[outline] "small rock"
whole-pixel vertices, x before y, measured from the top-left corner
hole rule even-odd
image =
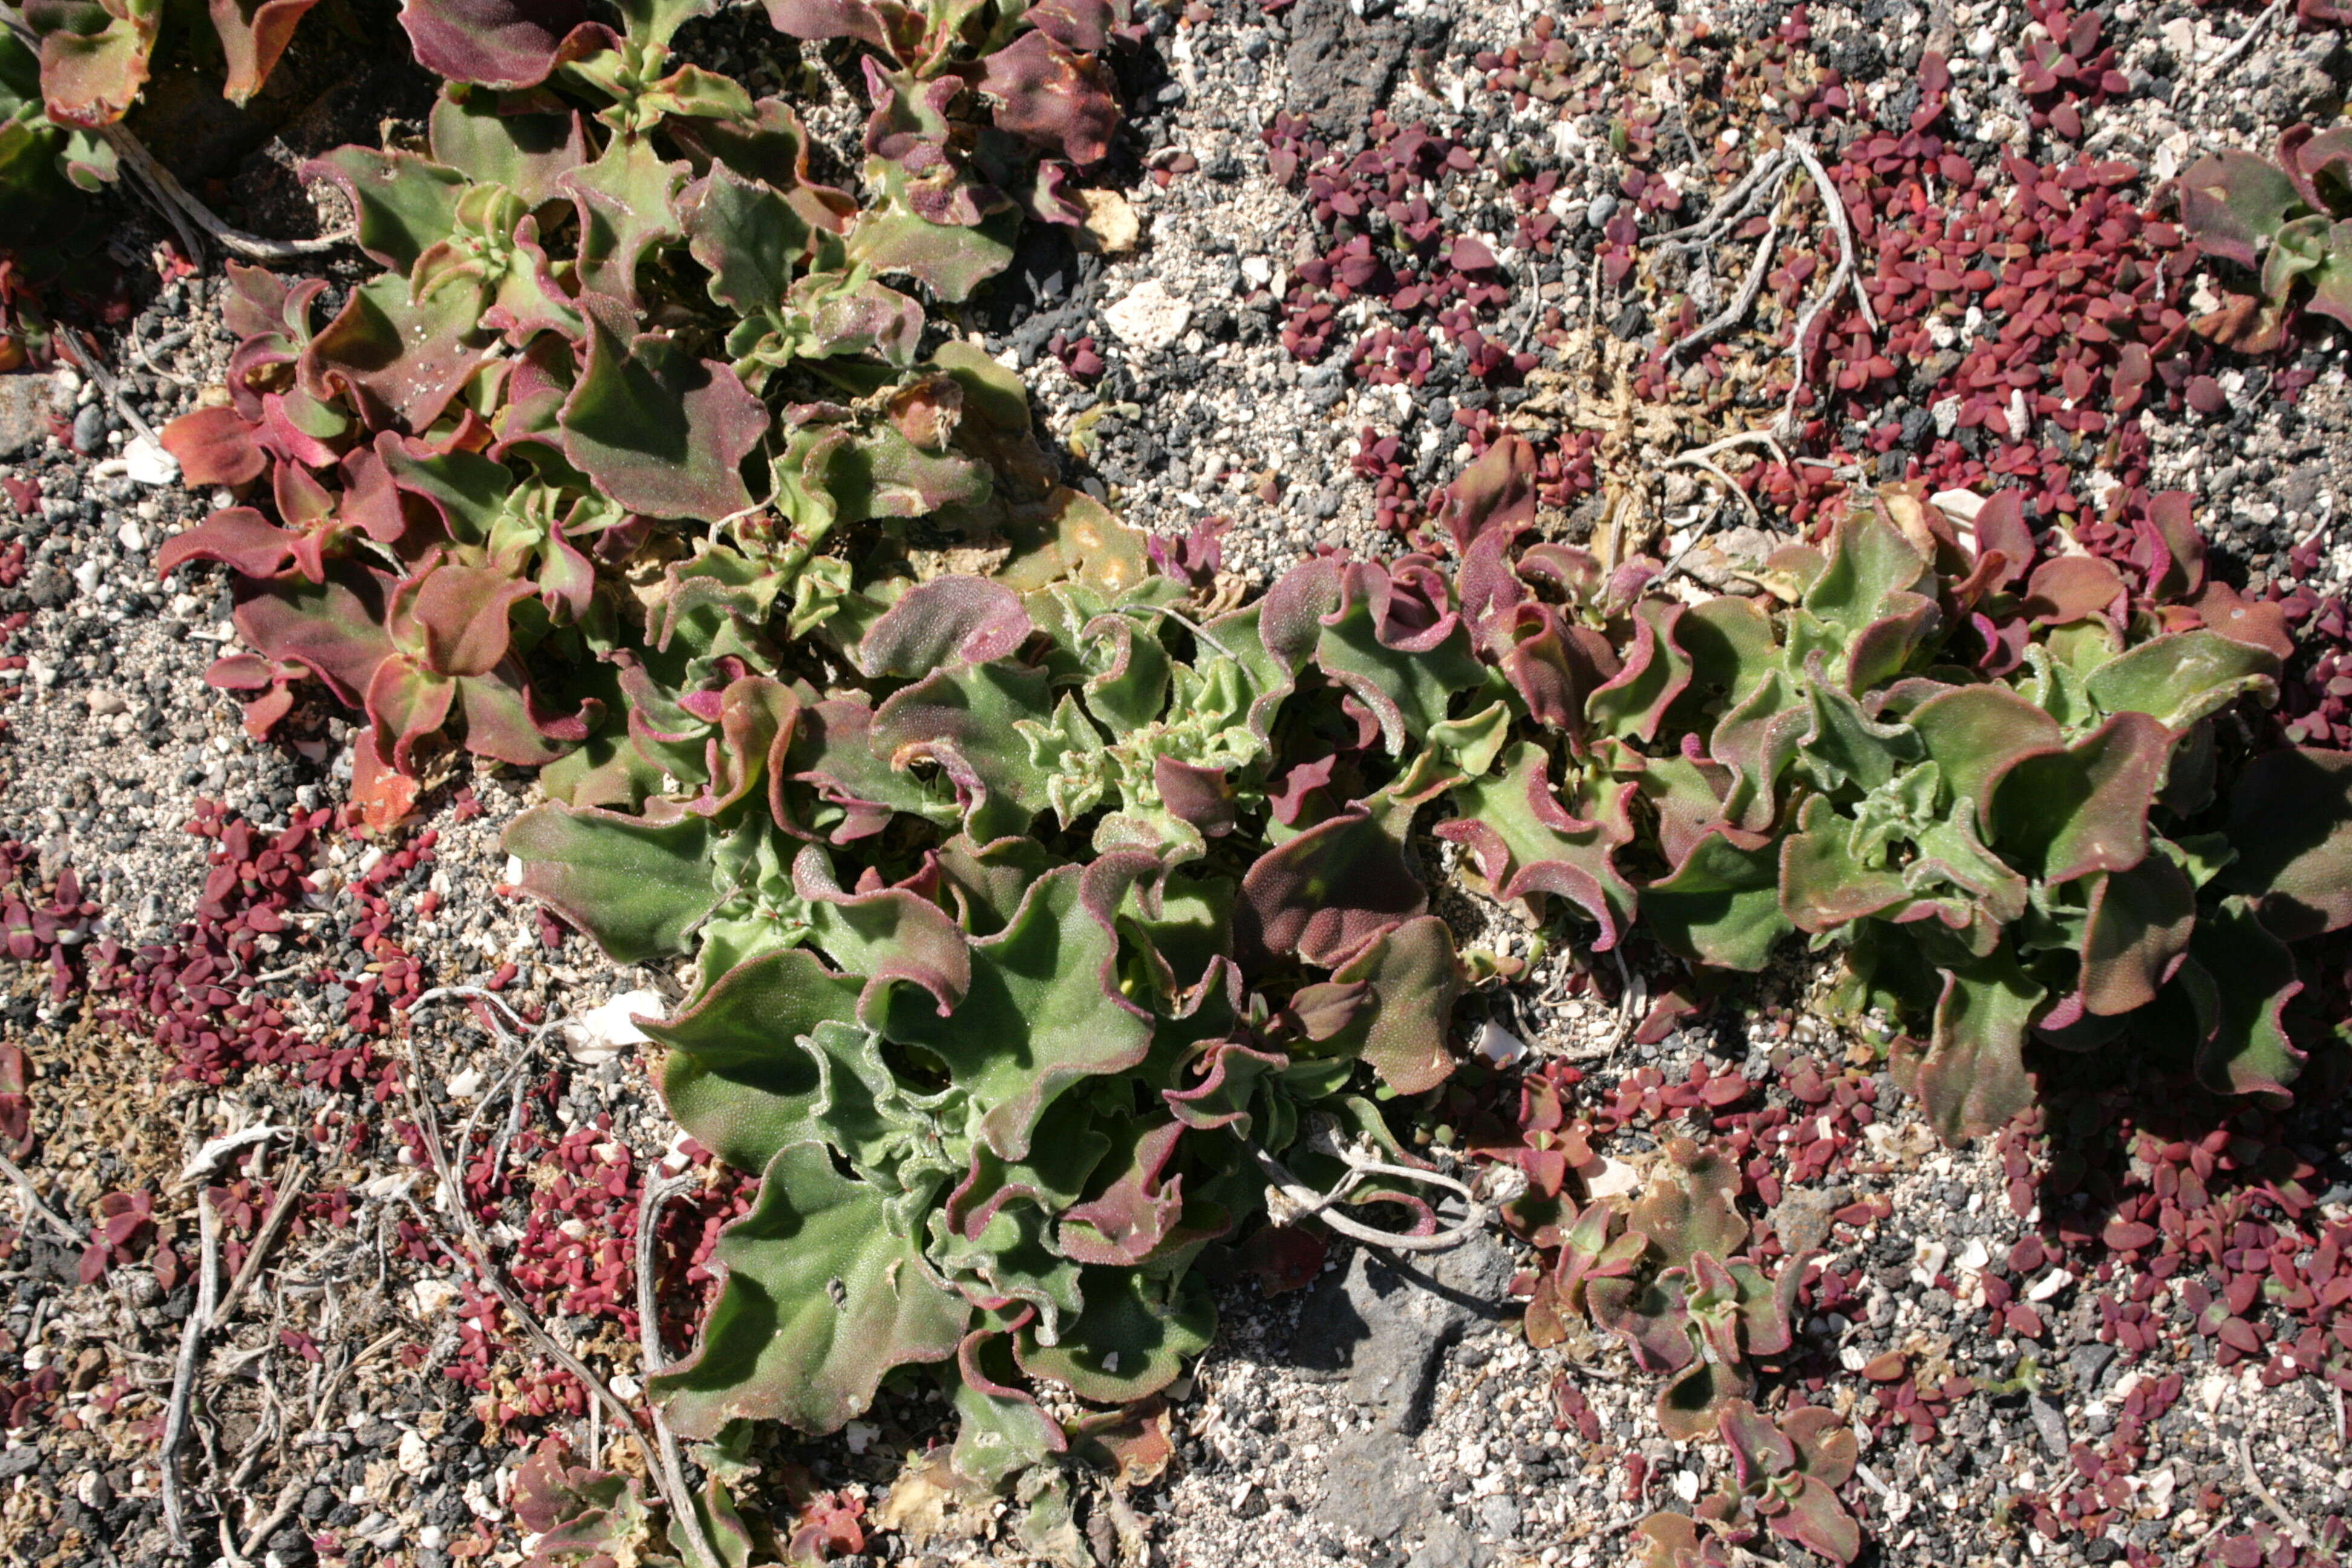
[[[2031,1418],[2051,1458],[2063,1460],[2067,1458],[2069,1451],[2069,1438],[2063,1415],[2052,1401],[2036,1396],[2030,1401]]]
[[[2116,1346],[2094,1342],[2077,1346],[2069,1355],[2069,1366],[2077,1388],[2086,1393],[2095,1388],[2101,1376],[2116,1358],[2117,1352]]]
[[[73,421],[72,430],[74,446],[84,454],[97,452],[102,444],[105,432],[105,412],[98,403],[92,403],[79,409]]]
[[[1140,237],[1140,223],[1130,203],[1118,191],[1087,189],[1076,194],[1087,213],[1079,230],[1079,243],[1086,247],[1112,258],[1134,251]]]
[[[1499,1541],[1507,1541],[1517,1535],[1522,1523],[1522,1511],[1517,1502],[1507,1494],[1497,1493],[1481,1500],[1476,1509],[1481,1529]]]
[[[47,416],[49,386],[46,378],[30,374],[0,375],[0,461],[37,449],[48,433]]]
[[[645,1042],[648,1037],[634,1024],[634,1016],[663,1016],[667,1010],[663,997],[650,990],[635,990],[622,994],[583,1015],[565,1030],[568,1054],[584,1065],[596,1065],[619,1054],[625,1047]]]
[[[179,468],[176,460],[155,441],[142,434],[136,437],[123,449],[122,459],[126,475],[138,484],[150,487],[162,487],[176,483],[179,478]]]
[[[1327,1524],[1360,1532],[1376,1542],[1387,1542],[1426,1518],[1433,1503],[1425,1469],[1408,1439],[1391,1430],[1349,1435],[1333,1447],[1326,1468],[1326,1489],[1315,1513]]]
[[[1449,1517],[1442,1517],[1429,1527],[1423,1545],[1408,1561],[1408,1568],[1477,1568],[1486,1561],[1486,1553],[1480,1550],[1474,1537],[1459,1523]]]
[[[1613,215],[1618,205],[1618,199],[1614,193],[1605,191],[1594,195],[1587,208],[1584,219],[1589,226],[1596,230],[1604,226]]]
[[[1190,321],[1191,305],[1171,294],[1157,279],[1149,279],[1102,312],[1102,320],[1115,336],[1129,346],[1148,351],[1169,348],[1181,337]]]

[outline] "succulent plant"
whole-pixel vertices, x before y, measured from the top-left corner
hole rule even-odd
[[[93,191],[114,177],[115,161],[111,147],[81,127],[58,121],[48,115],[42,97],[40,57],[13,32],[0,26],[0,211],[28,223],[51,209],[70,188]],[[30,232],[12,226],[11,246],[27,244]]]
[[[1173,580],[1143,572],[1141,541],[1082,513],[1051,552],[1060,569],[1023,593],[1003,579],[950,576],[856,593],[815,632],[854,679],[830,691],[746,672],[708,695],[698,760],[669,735],[632,736],[671,788],[637,800],[536,807],[509,830],[522,884],[625,959],[695,951],[699,978],[686,1009],[646,1029],[669,1050],[663,1089],[680,1123],[733,1165],[764,1173],[760,1204],[718,1247],[730,1276],[693,1357],[653,1381],[672,1425],[691,1435],[750,1415],[828,1431],[862,1411],[891,1367],[950,1362],[966,1424],[958,1463],[987,1485],[1062,1450],[1023,1380],[1043,1378],[1097,1405],[1146,1398],[1206,1343],[1212,1315],[1188,1265],[1202,1247],[1265,1207],[1265,1184],[1237,1138],[1328,1184],[1355,1146],[1398,1157],[1377,1111],[1349,1087],[1359,1062],[1408,1092],[1445,1074],[1447,1018],[1463,980],[1451,939],[1403,861],[1393,820],[1447,775],[1394,779],[1262,854],[1244,849],[1270,813],[1265,781],[1307,711],[1339,700],[1313,670],[1403,679],[1361,605],[1314,614],[1347,593],[1338,580],[1303,579],[1283,598],[1195,624]],[[667,657],[687,638],[730,639],[734,622],[709,616],[672,624]],[[1035,550],[1007,573],[1044,575]]]
[[[2303,124],[2282,132],[2274,160],[2237,149],[2207,155],[2189,167],[2179,180],[2179,199],[2184,228],[2204,254],[2252,274],[2256,287],[2194,324],[2200,332],[2229,347],[2254,354],[2278,348],[2297,305],[2352,327],[2352,126],[2320,132]]]
[[[1589,1268],[1581,1293],[1594,1323],[1621,1336],[1645,1370],[1670,1375],[1656,1405],[1661,1428],[1678,1441],[1711,1431],[1733,1402],[1753,1394],[1755,1359],[1780,1356],[1794,1343],[1790,1316],[1801,1268],[1790,1262],[1770,1279],[1746,1256],[1749,1225],[1733,1206],[1740,1178],[1736,1168],[1717,1152],[1680,1138],[1668,1142],[1666,1164],[1624,1216],[1625,1236],[1636,1244],[1601,1254],[1613,1268]]]

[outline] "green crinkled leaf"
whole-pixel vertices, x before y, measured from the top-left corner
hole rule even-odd
[[[907,1363],[940,1361],[955,1353],[971,1310],[961,1297],[931,1282],[914,1239],[891,1229],[881,1190],[837,1173],[823,1144],[804,1142],[782,1149],[767,1166],[754,1210],[722,1232],[713,1257],[728,1272],[692,1357],[646,1381],[670,1425],[687,1437],[710,1437],[730,1419],[774,1419],[816,1434],[833,1431],[866,1409],[884,1373]]]
[[[523,813],[505,832],[503,847],[525,863],[520,888],[592,935],[609,956],[620,963],[638,962],[682,952],[687,934],[719,900],[711,875],[713,832],[709,820],[691,814],[665,825],[611,812],[542,805]]]
[[[1779,866],[1771,846],[1744,850],[1720,832],[1703,837],[1669,877],[1641,888],[1639,907],[1644,929],[1664,946],[1688,959],[1717,967],[1753,972],[1763,967],[1774,944],[1792,929],[1780,903]]]
[[[1945,989],[1936,1010],[1934,1034],[1928,1053],[1918,1064],[1916,1089],[1927,1117],[1947,1141],[1955,1142],[1993,1131],[2032,1103],[2033,1092],[2021,1056],[2031,1022],[2045,994],[2005,946],[1982,961],[1945,972]]]
[[[2242,695],[2254,695],[2266,703],[2274,700],[2278,658],[2268,650],[2202,629],[2162,635],[2113,658],[2087,674],[2085,691],[2103,713],[2136,712],[2153,716],[2176,733]]]
[[[1804,802],[1796,831],[1782,841],[1780,855],[1781,908],[1796,928],[1816,933],[1830,932],[1853,921],[1881,913],[1910,896],[1905,878],[1895,869],[1867,865],[1853,854],[1851,823],[1840,815],[1826,797],[1816,795]]]
[[[1013,253],[1012,236],[1018,230],[1018,216],[1008,207],[971,226],[931,223],[918,215],[912,197],[913,179],[900,164],[876,158],[866,164],[866,185],[876,195],[846,238],[851,258],[882,273],[901,273],[915,278],[944,301],[965,300],[981,283],[1008,265]]]
[[[1595,733],[1619,739],[1654,740],[1659,724],[1689,684],[1694,664],[1676,641],[1683,606],[1671,601],[1644,599],[1636,606],[1634,643],[1620,673],[1592,691],[1586,700],[1586,716]]]
[[[807,224],[780,195],[762,184],[740,177],[720,163],[688,192],[682,215],[690,254],[710,273],[708,288],[712,300],[745,318],[780,309],[793,284],[796,268],[809,247],[811,232]]]
[[[561,418],[564,455],[625,508],[652,516],[717,522],[752,506],[740,467],[767,432],[768,412],[726,365],[699,359],[673,338],[650,332],[626,339],[627,314],[592,299],[588,311],[591,336],[587,367],[563,405]]]
[[[1384,1082],[1400,1094],[1420,1094],[1450,1077],[1454,1062],[1448,1042],[1454,1005],[1466,986],[1451,932],[1443,919],[1431,915],[1410,920],[1381,935],[1331,977],[1335,984],[1362,984],[1369,994],[1351,1026],[1324,1044],[1325,1050],[1351,1050],[1371,1066]]]
[[[825,1136],[814,1118],[824,1086],[815,1058],[797,1042],[826,1024],[852,1025],[861,983],[858,977],[830,973],[815,956],[803,950],[783,950],[757,958],[724,975],[688,1009],[667,1021],[644,1025],[647,1036],[671,1049],[661,1077],[664,1097],[673,1117],[700,1142],[739,1170],[761,1171],[786,1144]]]
[[[1419,652],[1385,647],[1378,638],[1369,597],[1355,596],[1345,605],[1338,619],[1324,626],[1314,656],[1323,669],[1365,701],[1381,723],[1390,753],[1401,759],[1407,755],[1407,742],[1421,742],[1433,725],[1445,720],[1452,695],[1482,683],[1484,670],[1472,653],[1467,632],[1458,624],[1436,647]]]
[[[953,1398],[961,1420],[950,1457],[957,1472],[992,1489],[1067,1449],[1067,1442],[1060,1424],[1039,1408],[1035,1401],[1018,1388],[1019,1369],[1013,1361],[1009,1337],[977,1331],[967,1339],[960,1354],[960,1376]]]
[[[2096,1016],[2118,1016],[2152,1004],[2188,948],[2198,920],[2196,887],[2160,839],[2155,851],[2130,869],[2105,873],[2095,878],[2082,942],[2082,975],[2080,990],[2085,1010]]]
[[[456,226],[457,203],[470,183],[464,173],[410,153],[344,146],[316,160],[315,165],[332,173],[350,196],[357,214],[357,243],[374,261],[404,276],[427,248],[449,237]]]
[[[1205,1350],[1214,1333],[1215,1310],[1204,1289],[1189,1275],[1178,1282],[1138,1268],[1089,1268],[1082,1273],[1087,1309],[1075,1321],[1064,1324],[1058,1345],[1043,1345],[1034,1330],[1024,1330],[1016,1341],[1018,1360],[1025,1372],[1063,1384],[1082,1399],[1103,1404],[1125,1403],[1159,1392],[1179,1374],[1185,1361]]]
[[[2300,940],[2352,924],[2352,753],[2287,747],[2258,757],[2241,773],[2229,802],[2228,837],[2237,858],[2219,874],[2222,888],[2246,897],[2259,911],[2264,924],[2287,942]]]
[[[971,942],[971,989],[951,1013],[942,1017],[931,994],[902,984],[876,991],[864,1004],[865,1019],[891,1040],[931,1052],[980,1112],[976,1133],[1005,1160],[1024,1158],[1038,1119],[1056,1098],[1090,1076],[1127,1071],[1142,1062],[1150,1040],[1150,1020],[1110,989],[1116,937],[1082,899],[1080,868],[1065,866],[1035,881],[1013,920],[997,935]]]
[[[889,696],[873,716],[872,741],[876,752],[901,770],[922,759],[933,763],[955,790],[969,835],[979,843],[1027,831],[1035,815],[1050,804],[1051,770],[1034,760],[1029,742],[1013,727],[1019,720],[1043,723],[1052,717],[1045,672],[1001,659],[981,665],[942,669]]]
[[[2256,1094],[2282,1100],[2302,1068],[2306,1054],[2294,1046],[2284,1024],[2284,1008],[2302,988],[2294,958],[2284,943],[2254,915],[2244,899],[2230,898],[2200,913],[2190,944],[2191,959],[2210,984],[2213,1021],[2210,1034],[2198,1047],[2195,1065],[2199,1079],[2215,1091],[2233,1095]]]
[[[1843,635],[1841,646],[1890,615],[1899,615],[1923,597],[1932,600],[1935,585],[1933,570],[1901,531],[1874,507],[1851,510],[1835,529],[1830,553],[1820,574],[1807,588],[1799,606],[1805,615]]]
[[[2163,723],[2140,710],[2119,711],[2095,731],[2067,746],[2027,753],[2012,762],[1991,782],[1991,841],[2004,857],[2046,883],[2063,883],[2095,871],[2125,869],[2138,863],[2147,851],[2147,813],[2165,779],[2171,741]]]
[[[563,176],[587,161],[583,132],[577,114],[559,112],[504,112],[498,94],[446,84],[430,114],[428,138],[434,161],[461,172],[472,183],[503,185],[533,209],[567,195],[561,183]]]
[[[2191,237],[2208,253],[2251,268],[2256,265],[2258,245],[2273,235],[2291,214],[2303,206],[2301,196],[2285,173],[2272,162],[2252,153],[2231,149],[2201,158],[2183,174],[2179,188],[2182,217]]]
[[[1906,718],[1941,772],[1946,786],[1956,799],[1969,802],[1980,823],[1990,813],[1989,787],[2007,767],[2030,752],[2043,751],[2062,743],[2060,726],[2049,714],[2009,687],[1996,685],[1947,689],[1913,708]]]
[[[1575,904],[1601,927],[1600,948],[1612,947],[1633,919],[1635,892],[1616,867],[1613,856],[1634,837],[1622,807],[1623,787],[1603,783],[1602,788],[1613,800],[1586,821],[1562,805],[1551,785],[1549,758],[1539,745],[1522,742],[1506,754],[1502,777],[1477,776],[1454,787],[1458,817],[1437,827],[1438,836],[1465,845],[1499,899],[1515,900],[1543,892]]]

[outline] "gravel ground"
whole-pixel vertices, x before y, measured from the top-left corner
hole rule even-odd
[[[174,1555],[156,1455],[202,1252],[196,1188],[229,1206],[223,1273],[259,1258],[200,1367],[184,1491],[197,1560],[266,1563],[523,1562],[512,1476],[548,1435],[625,1465],[628,1450],[419,1224],[412,1096],[499,1148],[514,1218],[500,1256],[554,1261],[523,1286],[551,1332],[626,1387],[638,1367],[614,1252],[646,1171],[682,1163],[637,1053],[574,1028],[526,1053],[448,1008],[406,1038],[386,999],[426,984],[498,984],[511,1005],[564,1018],[674,976],[614,967],[503,892],[499,832],[533,794],[512,769],[447,763],[399,837],[373,840],[331,819],[350,776],[344,719],[314,703],[261,745],[202,672],[232,640],[222,582],[206,571],[156,584],[154,547],[212,504],[142,467],[132,414],[158,427],[220,375],[215,276],[160,277],[152,220],[127,207],[112,248],[132,307],[89,340],[120,372],[121,406],[75,374],[0,376],[0,479],[37,487],[29,510],[0,508],[0,609],[11,627],[0,647],[0,834],[28,905],[72,868],[81,900],[13,972],[1,1037],[30,1057],[28,1177],[60,1225],[28,1217],[0,1257],[0,1554],[26,1564],[157,1562]],[[1668,543],[1698,537],[1720,506],[1664,459],[1752,419],[1740,404],[1677,388],[1637,411],[1621,384],[1655,292],[1601,281],[1610,224],[1625,195],[1624,113],[1663,107],[1654,172],[1695,185],[1699,150],[1747,110],[1659,82],[1612,99],[1632,52],[1769,38],[1789,17],[1760,5],[1622,5],[1559,21],[1606,80],[1586,112],[1496,92],[1477,57],[1517,44],[1539,12],[1485,2],[1215,4],[1158,14],[1149,51],[1121,66],[1131,124],[1112,172],[1136,227],[1091,251],[1038,236],[964,324],[1022,365],[1073,479],[1160,532],[1226,516],[1225,568],[1257,584],[1318,545],[1394,551],[1363,449],[1393,435],[1411,489],[1431,497],[1471,455],[1459,412],[1571,440],[1579,385],[1622,416],[1592,431],[1593,494],[1649,494]],[[1757,1086],[1744,1110],[1838,1121],[1839,1157],[1780,1194],[1772,1228],[1858,1284],[1839,1308],[1811,1315],[1779,1381],[1853,1420],[1864,1468],[1846,1493],[1880,1563],[2326,1562],[2352,1484],[2343,1396],[2316,1377],[2272,1382],[2176,1317],[2158,1346],[2127,1357],[2102,1339],[2091,1279],[2016,1250],[2085,1199],[2049,1175],[2097,1140],[2049,1125],[1958,1152],[1937,1147],[1862,1043],[1813,1016],[1814,974],[1792,966],[1704,1026],[1638,1047],[1625,1026],[1651,969],[1637,948],[1625,989],[1580,990],[1549,963],[1491,1005],[1541,1061],[1577,1062],[1588,1107],[1688,1080],[1695,1063]],[[1533,1253],[1488,1238],[1416,1271],[1340,1248],[1303,1288],[1274,1294],[1230,1260],[1217,1344],[1171,1395],[1169,1463],[1130,1491],[1088,1490],[1071,1553],[1166,1564],[1594,1564],[1625,1560],[1636,1521],[1702,1497],[1727,1468],[1720,1447],[1667,1442],[1650,1412],[1657,1384],[1599,1335],[1532,1348],[1511,1287]],[[1506,342],[1520,310],[1558,310],[1562,331],[1534,370],[1491,385],[1448,349],[1419,385],[1379,385],[1284,343],[1300,270],[1344,237],[1275,165],[1294,115],[1335,151],[1364,151],[1377,110],[1468,149],[1471,166],[1431,180],[1449,233],[1511,250],[1510,153],[1557,175],[1541,202],[1565,239],[1480,317]],[[2216,364],[2217,409],[2143,412],[2152,484],[2189,489],[2234,581],[2330,598],[2352,575],[2339,502],[2352,479],[2346,333],[2315,331],[2285,356]],[[2129,90],[2084,111],[2083,154],[2133,163],[2137,201],[2200,152],[2338,111],[2349,71],[2340,32],[2272,30],[2219,77],[2209,67],[2255,11],[2125,0],[2102,13]],[[920,1476],[948,1413],[912,1382],[834,1440],[760,1439],[758,1489],[781,1523],[811,1497],[855,1521],[866,1561],[1021,1562],[1009,1518],[940,1511]],[[1952,58],[1959,153],[1990,174],[2002,153],[2058,156],[2013,81],[2026,16],[2016,5],[1813,5],[1800,52],[1898,126],[1927,45]],[[244,222],[316,223],[278,169],[373,123],[349,90],[413,91],[350,68],[220,172]],[[309,823],[257,961],[234,974],[194,972],[205,931],[274,886],[254,857]],[[665,1222],[660,1283],[678,1339],[704,1285],[693,1259],[743,1194],[711,1177]],[[2285,1124],[2321,1224],[2352,1218],[2351,1125],[2325,1102]],[[1685,1110],[1625,1115],[1595,1152],[1640,1167]],[[740,14],[709,26],[713,60],[797,58]],[[2116,1493],[2093,1529],[2038,1523],[2062,1492],[2095,1477]],[[1895,1356],[1906,1391],[1969,1383],[1923,1432],[1880,1372]],[[845,156],[856,117],[839,74],[812,124]],[[1814,1065],[1879,1108],[1868,1120],[1797,1092]],[[117,1258],[87,1279],[89,1236],[142,1192]],[[120,980],[139,950],[171,957],[168,985]],[[1590,496],[1545,511],[1563,537],[1594,527]],[[1759,363],[1775,352],[1762,315],[1727,346]],[[1510,915],[1480,906],[1497,951],[1528,951]],[[256,1127],[289,1130],[232,1147],[198,1172],[197,1151]],[[2084,442],[2071,459],[2093,493],[2109,455]],[[228,819],[250,824],[226,882],[216,870]],[[1349,331],[1395,315],[1363,295]],[[2040,1333],[2002,1314],[2013,1284]]]

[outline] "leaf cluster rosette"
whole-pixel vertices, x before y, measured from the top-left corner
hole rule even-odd
[[[2222,308],[2193,324],[2200,332],[2226,346],[2249,353],[2266,353],[2281,346],[2297,309],[2308,310],[2352,327],[2352,126],[2320,132],[2303,124],[2282,132],[2274,159],[2236,149],[2206,155],[2180,177],[2178,200],[2185,230],[2202,253],[2252,276],[2253,290],[2232,296]]]
[[[2302,1063],[2283,1016],[2301,985],[2286,942],[2339,928],[2352,912],[2316,890],[2345,869],[2347,813],[2339,753],[2286,751],[2248,763],[2242,727],[2225,721],[2234,703],[2272,700],[2288,641],[2278,616],[2210,578],[2185,496],[2158,496],[2138,528],[2133,578],[2104,557],[2042,553],[2012,494],[1988,499],[1967,529],[1899,488],[1856,500],[1820,543],[1783,547],[1758,575],[1759,593],[1685,602],[1657,592],[1643,562],[1603,576],[1588,557],[1547,543],[1518,549],[1515,465],[1499,442],[1454,494],[1463,603],[1540,738],[1505,752],[1505,772],[1456,792],[1465,816],[1437,831],[1463,843],[1498,897],[1550,894],[1584,911],[1607,946],[1632,920],[1694,964],[1753,971],[1792,932],[1843,952],[1853,1001],[1885,1005],[1929,1036],[1915,1080],[1931,1121],[1948,1138],[1990,1131],[2032,1101],[2026,1046],[2088,1052],[2126,1037],[2177,1052],[2222,1092],[2282,1094]],[[2294,826],[2277,837],[2256,827],[2293,795]]]
[[[1265,1206],[1265,1179],[1240,1144],[1282,1156],[1302,1181],[1332,1185],[1353,1149],[1403,1162],[1359,1071],[1410,1094],[1445,1076],[1447,1022],[1465,973],[1405,850],[1412,809],[1458,774],[1448,741],[1400,710],[1395,752],[1337,668],[1408,680],[1428,653],[1394,650],[1371,627],[1370,595],[1397,641],[1396,568],[1306,569],[1262,604],[1195,623],[1180,583],[1147,571],[1142,540],[1105,516],[1078,514],[992,577],[896,578],[852,592],[812,639],[831,648],[829,684],[745,673],[721,691],[698,763],[652,733],[631,738],[677,785],[635,801],[538,806],[509,830],[523,887],[627,960],[693,954],[693,993],[673,1017],[643,1026],[668,1051],[662,1089],[681,1126],[731,1164],[763,1174],[759,1205],[718,1244],[729,1277],[691,1358],[651,1383],[673,1426],[693,1436],[749,1417],[830,1431],[861,1412],[894,1367],[943,1363],[965,1423],[955,1462],[968,1479],[995,1486],[1070,1452],[1071,1436],[1025,1390],[1041,1380],[1094,1405],[1127,1405],[1160,1391],[1208,1341],[1214,1319],[1191,1264]],[[1276,780],[1329,755],[1334,738],[1359,749],[1341,795],[1277,814]],[[1396,1204],[1427,1229],[1426,1206],[1377,1180],[1349,1201]]]
[[[909,216],[891,153],[870,163],[866,204],[808,178],[806,138],[792,107],[673,56],[675,33],[710,0],[633,0],[600,21],[580,7],[413,4],[402,15],[420,59],[447,78],[418,146],[339,149],[310,166],[349,195],[361,247],[383,270],[322,311],[323,283],[231,266],[224,313],[238,337],[223,404],[181,417],[163,435],[188,480],[247,494],[164,547],[158,564],[219,560],[237,574],[236,623],[252,650],[215,665],[213,684],[248,694],[248,728],[263,735],[289,710],[306,677],[367,715],[370,766],[413,775],[426,739],[452,731],[476,753],[529,766],[589,749],[551,788],[619,799],[661,778],[661,747],[697,752],[728,679],[776,664],[773,646],[834,616],[873,551],[896,560],[916,523],[931,547],[1051,536],[1071,500],[1053,488],[1016,380],[963,343],[938,342],[919,293],[959,300],[1009,258],[1010,209]],[[986,62],[1030,35],[1001,17],[992,35],[945,24],[935,62],[971,136],[1030,101],[1016,89],[988,97]]]
[[[21,29],[37,49],[38,88],[48,118],[58,126],[92,130],[120,121],[134,108],[149,79],[153,55],[177,37],[198,29],[184,9],[159,0],[10,0],[10,26]],[[210,0],[204,10],[210,37],[198,46],[219,62],[222,96],[243,106],[259,90],[285,52],[301,18],[319,0]]]
[[[59,122],[47,114],[42,97],[39,57],[12,31],[0,26],[0,212],[16,223],[29,224],[50,213],[71,190],[93,191],[113,177],[115,163],[111,147],[82,128]],[[11,234],[12,246],[25,244],[26,235]]]
[[[1801,1405],[1775,1422],[1745,1398],[1727,1401],[1714,1427],[1732,1453],[1734,1474],[1729,1486],[1699,1502],[1694,1514],[1654,1513],[1635,1528],[1642,1540],[1638,1568],[1719,1568],[1752,1555],[1738,1549],[1759,1523],[1821,1557],[1842,1563],[1851,1563],[1861,1552],[1862,1530],[1835,1494],[1853,1476],[1858,1458],[1857,1436],[1830,1409]]]

